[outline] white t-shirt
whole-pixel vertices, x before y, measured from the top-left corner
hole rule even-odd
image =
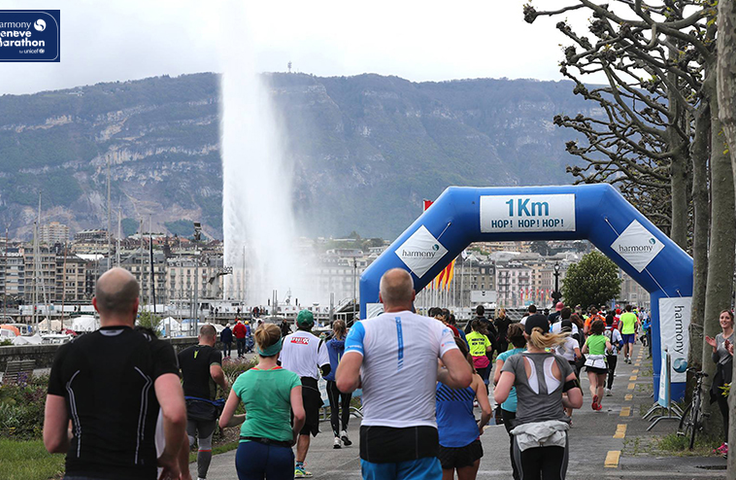
[[[575,348],[579,348],[579,344],[577,340],[571,337],[567,337],[565,343],[562,344],[556,347],[556,353],[561,356],[565,358],[569,362],[575,361]]]
[[[344,355],[361,354],[363,358],[361,373],[363,394],[363,416],[362,425],[401,428],[416,426],[430,426],[436,428],[435,407],[436,403],[435,394],[437,378],[437,360],[450,350],[458,348],[454,341],[452,332],[448,327],[434,319],[417,315],[409,311],[382,313],[377,317],[361,321],[353,325],[346,339]]]
[[[551,334],[552,333],[558,334],[561,333],[561,321],[557,321],[556,323],[552,324],[551,330]],[[577,325],[573,323],[572,326],[572,334],[578,334],[579,330]]]
[[[619,330],[612,327],[608,327],[604,330],[604,334],[609,340],[613,347],[611,354],[607,352],[607,355],[611,355],[616,356],[618,351],[617,348],[623,340],[623,339]]]
[[[321,339],[310,332],[299,330],[284,337],[282,350],[280,353],[280,360],[283,368],[293,372],[302,377],[310,377],[316,380],[319,379],[319,367],[330,363],[327,349]]]

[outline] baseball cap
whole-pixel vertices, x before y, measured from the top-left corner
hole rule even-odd
[[[561,311],[564,307],[564,303],[562,302],[558,302],[556,305],[556,311]]]
[[[306,310],[302,310],[298,313],[296,321],[299,326],[304,327],[311,328],[314,324],[314,319],[313,315],[311,311],[304,309]]]
[[[541,328],[544,333],[547,333],[549,330],[549,324],[548,320],[544,315],[540,314],[535,314],[527,318],[525,324],[525,330],[527,334],[531,334],[534,328],[538,327]]]
[[[572,322],[568,319],[564,320],[562,320],[561,325],[561,332],[572,332]]]

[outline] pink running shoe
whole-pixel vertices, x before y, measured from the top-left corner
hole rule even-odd
[[[594,411],[600,410],[599,401],[599,397],[596,395],[594,395],[592,404],[591,406]]]
[[[727,455],[728,453],[728,444],[724,442],[721,446],[714,450],[714,453],[717,453],[723,455]]]

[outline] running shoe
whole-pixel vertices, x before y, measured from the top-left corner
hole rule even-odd
[[[612,390],[609,388],[607,388],[606,391],[606,396],[612,396]]]
[[[727,443],[723,443],[721,446],[715,449],[714,448],[714,453],[720,454],[723,455],[727,455],[728,451],[728,445]]]
[[[596,407],[596,411],[598,411],[602,410],[602,404],[600,403],[598,403]]]
[[[336,436],[334,439],[333,448],[336,449],[340,449],[342,446],[341,442],[340,437]]]
[[[352,441],[349,438],[346,430],[343,430],[341,433],[341,437],[340,437],[342,441],[345,446],[350,446],[352,445]]]
[[[306,471],[303,466],[296,466],[294,474],[294,478],[310,478],[313,476],[311,472]]]
[[[599,410],[599,397],[596,395],[594,395],[591,407],[593,408],[591,409],[595,411]]]

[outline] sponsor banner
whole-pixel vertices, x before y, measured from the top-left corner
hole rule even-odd
[[[657,400],[658,404],[668,409],[670,405],[670,389],[667,388],[671,381],[668,377],[667,366],[667,355],[663,348],[661,354],[661,359],[660,374],[658,394],[658,398]]]
[[[418,230],[407,239],[401,246],[396,249],[395,253],[417,277],[421,278],[447,253],[447,249],[422,225]]]
[[[639,272],[642,272],[665,246],[650,232],[635,219],[612,244],[611,248]]]
[[[480,227],[482,233],[531,232],[544,232],[575,231],[575,194],[549,194],[547,195],[536,195],[480,196]]]
[[[0,62],[60,62],[60,10],[0,10]]]
[[[680,297],[678,298],[661,298],[659,301],[659,312],[660,334],[661,348],[663,352],[667,346],[671,359],[671,370],[669,374],[672,382],[686,382],[686,372],[678,372],[674,370],[675,366],[687,361],[689,345],[689,338],[688,336],[691,312],[692,297]]]

